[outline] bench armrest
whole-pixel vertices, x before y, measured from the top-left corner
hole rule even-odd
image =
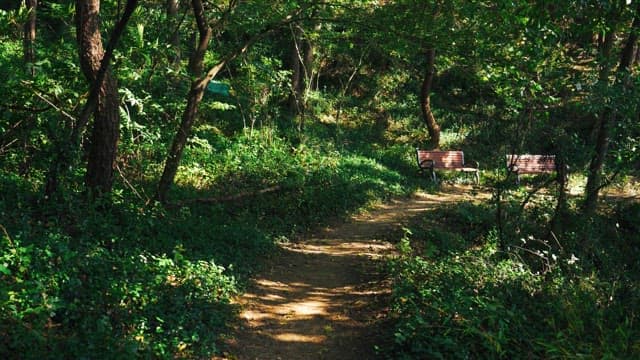
[[[420,168],[434,168],[435,164],[435,160],[430,159],[426,159],[419,163]]]

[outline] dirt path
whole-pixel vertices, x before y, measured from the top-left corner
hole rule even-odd
[[[238,301],[243,309],[241,315],[242,322],[236,330],[236,336],[230,343],[229,359],[251,360],[256,359],[373,359],[377,357],[375,346],[387,341],[388,335],[383,332],[390,293],[389,281],[385,277],[382,267],[385,257],[394,254],[394,247],[389,241],[397,241],[402,235],[402,225],[410,218],[446,201],[458,201],[473,197],[468,189],[457,187],[447,190],[445,194],[418,194],[411,198],[393,201],[364,214],[358,215],[349,222],[333,228],[328,228],[296,243],[284,244],[270,266],[255,278],[251,287]]]

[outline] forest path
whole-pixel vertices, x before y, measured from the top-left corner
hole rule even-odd
[[[477,199],[470,187],[450,186],[435,194],[419,193],[409,198],[391,201],[370,211],[353,217],[351,221],[327,228],[294,243],[282,244],[279,253],[274,257],[265,270],[254,278],[247,292],[237,299],[242,309],[234,338],[229,341],[228,359],[252,360],[257,359],[373,359],[378,357],[374,347],[390,340],[384,330],[391,289],[382,265],[387,257],[394,255],[394,247],[391,242],[401,238],[403,225],[412,217],[446,203]]]

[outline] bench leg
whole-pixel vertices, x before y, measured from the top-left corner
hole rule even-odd
[[[479,179],[480,177],[479,170],[476,170],[474,175],[475,179],[475,184],[478,185],[479,185]]]
[[[430,169],[431,173],[432,180],[434,183],[437,182],[437,176],[435,170],[432,168]]]

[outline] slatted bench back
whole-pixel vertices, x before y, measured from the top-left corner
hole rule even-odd
[[[431,161],[433,161],[433,167],[437,169],[453,169],[464,168],[464,155],[462,151],[431,151],[418,149],[417,152],[418,163],[420,168],[431,168]]]
[[[506,158],[508,168],[513,170],[520,174],[550,173],[556,171],[555,155],[539,155],[521,154],[519,155],[507,155]]]

